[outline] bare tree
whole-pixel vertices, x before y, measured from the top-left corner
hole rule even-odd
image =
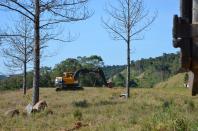
[[[39,90],[40,70],[40,33],[42,29],[49,29],[55,24],[65,23],[70,22],[74,22],[84,20],[88,18],[93,14],[87,10],[87,6],[88,0],[23,0],[4,0],[0,2],[0,4],[1,8],[8,9],[12,11],[16,12],[28,18],[34,23],[34,68],[33,89],[33,105],[35,105],[39,100]]]
[[[25,96],[26,92],[27,86],[26,88],[27,82],[27,64],[32,60],[33,52],[33,34],[32,27],[29,20],[25,17],[21,17],[20,22],[17,22],[14,29],[10,29],[10,31],[5,32],[1,32],[1,34],[0,36],[4,36],[2,39],[1,43],[6,43],[2,47],[1,54],[5,57],[6,61],[4,63],[10,70],[14,70],[15,71],[19,69],[23,69],[23,92]],[[18,35],[9,36],[9,34],[16,34]]]
[[[139,40],[144,39],[141,37],[141,33],[147,29],[154,21],[156,17],[156,15],[152,16],[154,17],[149,17],[149,11],[145,10],[144,3],[143,5],[143,0],[116,0],[116,2],[115,6],[111,4],[108,4],[108,6],[105,10],[107,13],[109,18],[106,20],[102,19],[103,24],[105,28],[109,33],[111,37],[115,40],[123,40],[127,45],[127,67],[126,86],[127,92],[126,97],[128,98],[130,95],[130,91],[129,87],[130,81],[130,55],[130,49],[132,42],[132,40]]]

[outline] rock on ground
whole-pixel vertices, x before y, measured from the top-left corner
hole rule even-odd
[[[5,112],[5,116],[14,117],[14,116],[18,116],[20,112],[19,111],[18,109],[11,109]]]
[[[32,109],[34,110],[32,111],[39,111],[44,110],[47,106],[47,105],[46,101],[42,100],[40,101],[34,105]]]
[[[28,104],[25,108],[26,112],[29,114],[33,113],[32,112],[33,106],[30,104]]]

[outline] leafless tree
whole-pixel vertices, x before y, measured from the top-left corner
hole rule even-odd
[[[78,21],[85,20],[91,16],[92,14],[87,10],[87,6],[88,0],[2,0],[0,3],[0,7],[6,9],[16,12],[26,17],[34,23],[34,68],[33,89],[33,105],[35,105],[39,100],[39,90],[40,70],[40,34],[42,29],[50,29],[54,24],[58,24],[70,22],[74,22]]]
[[[15,71],[19,69],[23,69],[23,92],[25,96],[26,92],[27,86],[26,88],[27,82],[27,64],[32,60],[33,52],[33,42],[34,42],[33,38],[33,34],[32,27],[29,20],[25,17],[21,17],[20,22],[17,22],[14,29],[5,29],[8,31],[4,32],[1,32],[2,39],[1,43],[3,43],[3,45],[1,51],[2,54],[6,60],[4,63],[10,70],[14,70]],[[17,34],[11,36],[8,34]]]
[[[142,35],[141,33],[147,29],[154,21],[156,18],[156,13],[154,16],[150,17],[149,15],[149,11],[146,10],[143,3],[143,0],[116,0],[115,6],[109,3],[107,8],[104,10],[106,11],[108,15],[108,19],[104,20],[103,18],[102,21],[104,27],[109,33],[111,37],[115,40],[123,40],[127,45],[127,66],[126,87],[127,91],[126,95],[127,99],[130,95],[130,87],[129,89],[130,77],[130,49],[132,42],[132,40],[139,40],[144,38],[140,35]]]

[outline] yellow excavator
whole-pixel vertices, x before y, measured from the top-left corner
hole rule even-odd
[[[107,82],[107,81],[104,74],[103,70],[100,68],[96,68],[92,69],[82,68],[84,69],[80,69],[75,72],[64,72],[62,77],[56,77],[55,80],[56,91],[65,90],[81,90],[83,89],[79,84],[78,80],[81,73],[82,74],[95,73],[99,75],[101,76],[99,77],[101,77],[103,81],[105,86],[111,88],[112,88],[112,84],[111,82]]]

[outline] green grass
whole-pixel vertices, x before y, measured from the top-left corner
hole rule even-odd
[[[128,101],[118,96],[125,91],[119,88],[107,89],[109,88],[86,88],[82,91],[67,91],[57,92],[52,88],[41,88],[40,93],[41,99],[47,101],[48,107],[45,111],[30,116],[26,116],[25,113],[22,113],[18,116],[11,118],[4,116],[4,112],[11,108],[18,108],[22,112],[23,112],[26,105],[31,102],[31,97],[32,91],[29,89],[27,96],[23,96],[21,91],[8,91],[0,92],[0,130],[7,131],[13,130],[20,131],[26,130],[35,131],[39,131],[43,130],[50,131],[66,131],[73,128],[76,122],[81,121],[84,126],[79,130],[86,131],[168,131],[192,131],[198,131],[198,97],[190,97],[190,90],[179,86],[176,83],[174,87],[168,87],[171,80],[161,84],[160,88],[159,84],[156,88],[150,89],[131,89],[131,96]],[[162,85],[166,84],[166,87]],[[176,77],[175,79],[180,77]]]

